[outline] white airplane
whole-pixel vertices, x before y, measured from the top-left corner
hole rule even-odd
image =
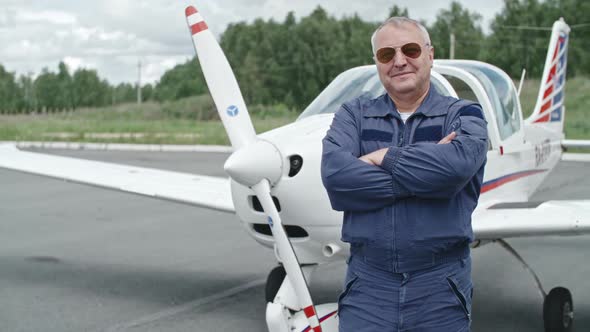
[[[220,178],[84,160],[20,151],[12,144],[0,145],[0,167],[197,205],[236,214],[251,237],[264,246],[274,249],[278,261],[283,263],[269,273],[266,288],[266,320],[269,332],[304,331],[338,331],[337,303],[313,305],[308,287],[313,272],[319,265],[347,258],[348,246],[340,241],[342,214],[332,210],[320,177],[321,142],[332,121],[333,114],[343,102],[359,96],[373,98],[385,93],[374,66],[363,66],[344,71],[312,102],[294,123],[256,135],[236,80],[223,52],[198,11],[191,6],[186,9],[187,21],[204,75],[234,150],[224,167],[230,178]],[[488,122],[489,146],[484,182],[478,206],[473,215],[474,249],[493,242],[500,244],[516,257],[532,275],[544,300],[544,321],[547,331],[570,331],[574,320],[571,293],[561,286],[546,293],[535,273],[504,239],[516,237],[557,235],[578,235],[590,233],[590,201],[549,201],[534,205],[529,199],[557,163],[565,156],[562,152],[564,146],[590,147],[590,141],[565,141],[563,127],[565,114],[564,93],[569,27],[562,19],[554,23],[539,93],[534,111],[529,118],[523,120],[517,89],[508,75],[496,67],[479,61],[457,60],[436,60],[431,77],[432,86],[442,94],[474,100],[481,104]]]

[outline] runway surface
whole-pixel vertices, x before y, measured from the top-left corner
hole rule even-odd
[[[271,251],[260,246],[247,236],[234,215],[160,200],[0,169],[0,331],[261,331],[265,331],[264,279],[276,263]],[[473,251],[475,292],[472,331],[542,331],[542,300],[531,278],[508,253],[494,243]],[[538,273],[546,289],[561,285],[570,288],[574,297],[576,331],[590,331],[590,290],[588,258],[590,251],[590,236],[514,239],[509,241]],[[46,152],[77,157],[210,175],[223,176],[222,165],[228,154],[216,153],[184,153],[50,150]],[[533,199],[590,199],[590,167],[574,162],[562,162],[552,174],[552,179]],[[339,292],[344,274],[344,264],[339,262],[317,271],[311,289],[315,302],[334,302]]]

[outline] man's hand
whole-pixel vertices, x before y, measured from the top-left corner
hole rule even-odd
[[[385,155],[387,152],[389,148],[382,148],[384,149],[377,150],[373,152],[360,157],[358,158],[361,160],[369,164],[377,166],[380,166],[383,160]]]
[[[456,132],[451,132],[450,134],[440,140],[437,144],[447,144],[451,142],[456,136]]]

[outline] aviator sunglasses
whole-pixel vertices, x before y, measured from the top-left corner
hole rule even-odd
[[[389,62],[394,58],[396,53],[396,49],[399,48],[403,54],[407,57],[414,59],[418,58],[421,54],[422,50],[421,46],[417,43],[411,42],[413,43],[408,43],[400,47],[395,47],[389,46],[378,49],[375,55],[377,60],[381,63],[385,64]],[[429,46],[428,42],[425,46]]]

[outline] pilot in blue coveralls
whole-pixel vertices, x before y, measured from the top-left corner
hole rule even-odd
[[[372,100],[359,98],[343,104],[336,114],[323,142],[321,175],[333,208],[343,212],[342,240],[350,244],[350,254],[344,290],[338,301],[340,332],[435,331],[470,331],[472,293],[470,243],[473,239],[471,216],[477,204],[482,182],[487,149],[486,122],[479,104],[440,95],[430,83],[430,71],[433,64],[434,51],[426,29],[416,21],[401,17],[387,19],[373,34],[372,43],[379,77],[387,93]]]

